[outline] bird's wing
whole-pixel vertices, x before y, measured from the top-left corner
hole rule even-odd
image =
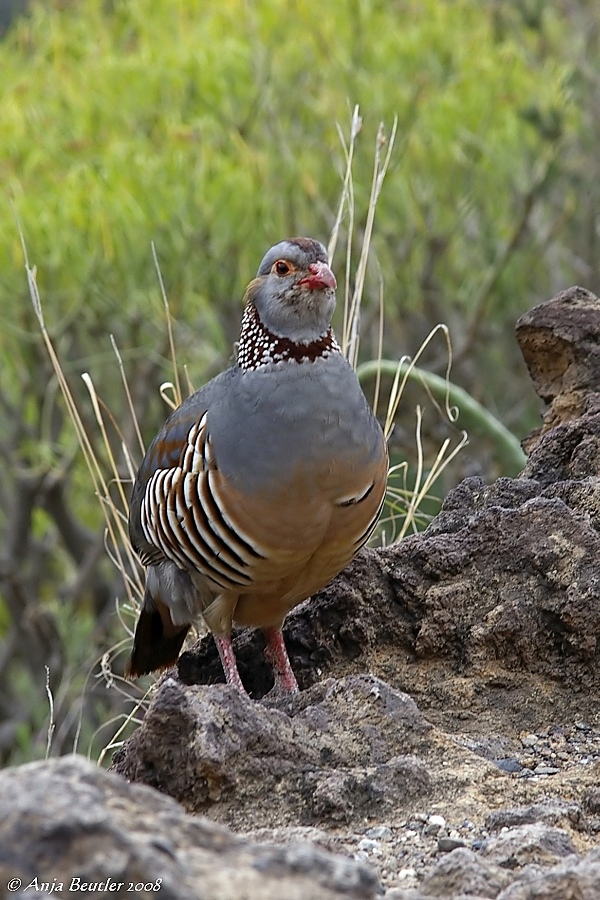
[[[193,551],[188,559],[187,549],[190,542],[182,531],[182,522],[194,526],[191,516],[199,511],[200,497],[199,489],[208,479],[209,465],[206,455],[206,413],[214,399],[227,389],[227,382],[233,376],[230,368],[184,401],[168,418],[160,431],[150,445],[139,469],[131,496],[129,512],[129,531],[131,543],[144,565],[153,567],[169,560],[184,569],[195,568],[198,562]]]

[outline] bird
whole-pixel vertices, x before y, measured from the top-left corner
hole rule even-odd
[[[214,637],[227,681],[244,692],[231,640],[233,626],[261,628],[266,640],[265,655],[273,670],[274,691],[285,693],[299,690],[283,641],[282,626],[288,611],[329,583],[354,557],[372,534],[384,503],[388,469],[388,451],[383,432],[368,403],[354,371],[337,342],[331,324],[336,301],[336,282],[324,245],[311,238],[297,237],[279,241],[267,251],[246,291],[236,361],[175,408],[150,445],[135,478],[130,501],[129,532],[131,543],[146,571],[144,597],[125,674],[129,679],[175,665],[191,624],[202,619]]]

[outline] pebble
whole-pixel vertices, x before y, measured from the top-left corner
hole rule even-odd
[[[511,773],[520,772],[523,767],[517,759],[513,758],[505,758],[501,759],[497,759],[491,760],[495,765],[502,770]]]
[[[446,826],[446,821],[443,816],[434,814],[434,815],[429,816],[428,821],[429,826],[437,826],[438,828],[442,828]]]
[[[386,826],[377,826],[368,828],[365,832],[365,837],[377,840],[390,840],[393,836],[392,830]]]
[[[380,845],[378,841],[373,840],[366,838],[364,838],[359,841],[358,848],[359,850],[368,853],[374,853],[376,854],[381,852]]]
[[[411,879],[416,878],[417,874],[416,870],[412,867],[408,867],[400,870],[396,876],[401,880]]]
[[[466,847],[465,842],[460,839],[449,837],[443,837],[438,840],[438,849],[440,852],[447,853],[451,851],[460,847]]]
[[[402,900],[416,889],[434,865],[445,865],[446,855],[461,847],[481,852],[491,838],[511,832],[516,826],[489,829],[482,823],[461,817],[457,821],[421,806],[419,810],[389,825],[377,824],[377,820],[365,821],[351,843],[340,842],[347,852],[379,869],[383,887],[388,889],[385,900]],[[507,779],[536,779],[544,791],[544,780],[577,767],[597,765],[600,773],[600,712],[591,724],[580,722],[542,728],[535,733],[523,729],[515,748],[509,740],[495,749],[499,756],[491,760],[499,770],[496,777]],[[600,787],[590,789],[584,801],[584,811],[589,817],[600,816]],[[546,780],[547,789],[551,789],[551,781]],[[518,832],[514,839],[520,840]]]
[[[425,827],[424,832],[427,835],[436,835],[445,827],[446,821],[444,817],[440,815],[431,815]]]

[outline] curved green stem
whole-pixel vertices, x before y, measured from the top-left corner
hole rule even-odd
[[[439,402],[457,407],[461,415],[461,421],[467,429],[477,430],[488,436],[495,446],[497,458],[504,468],[506,474],[514,476],[520,473],[526,462],[526,457],[517,438],[499,421],[463,389],[442,377],[418,367],[410,367],[410,363],[401,363],[401,375],[425,385]],[[359,380],[363,381],[376,376],[377,372],[394,377],[398,369],[398,363],[392,360],[370,360],[358,366],[357,373]]]

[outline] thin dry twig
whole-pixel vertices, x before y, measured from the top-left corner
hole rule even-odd
[[[54,701],[52,691],[50,685],[50,669],[48,665],[44,666],[46,672],[45,685],[46,693],[48,698],[50,715],[47,733],[47,739],[45,759],[49,759],[52,744],[52,740],[56,726],[55,717]]]
[[[168,300],[165,288],[154,242],[151,245],[153,258],[163,301],[168,332],[169,343],[174,381],[174,390],[176,406],[180,405],[182,401],[182,397],[178,371],[176,353],[172,327],[172,319]]]

